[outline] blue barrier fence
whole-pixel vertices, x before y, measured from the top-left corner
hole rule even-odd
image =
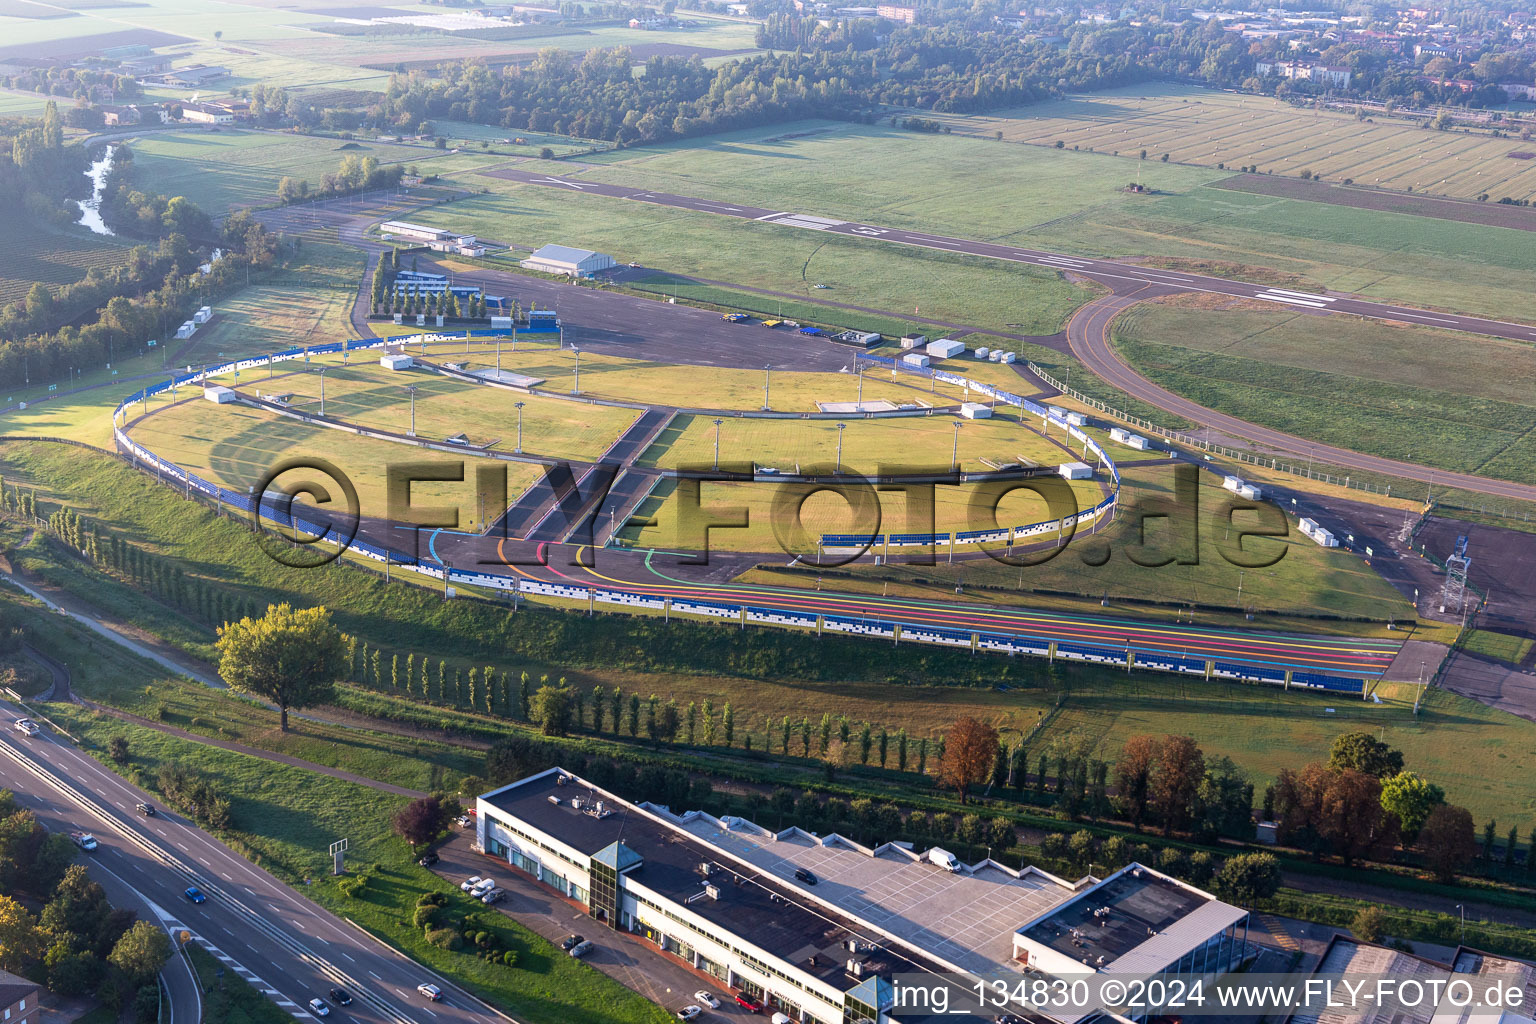
[[[1207,662],[1182,650],[1179,654],[1153,647],[1108,648],[1055,640],[1051,637],[955,629],[889,619],[828,615],[762,605],[666,597],[654,593],[554,582],[476,570],[447,569],[440,563],[404,556],[362,540],[353,540],[348,551],[448,585],[459,584],[502,592],[660,609],[714,618],[825,629],[830,632],[880,637],[1030,656],[1047,656],[1055,643],[1055,656],[1069,660],[1124,664],[1129,651],[1145,669],[1206,673]],[[242,369],[317,355],[419,342],[419,335],[392,339],[363,339],[286,350],[269,356],[233,361],[146,387],[124,399],[114,411],[114,435],[120,450],[138,465],[188,492],[194,491],[232,509],[251,514],[252,495],[234,491],[197,476],[134,442],[121,425],[122,414],[135,404],[171,388],[203,382]],[[1288,666],[1265,663],[1214,661],[1209,666],[1214,677],[1283,685]],[[280,527],[322,539],[332,527],[293,514],[287,502],[263,496],[259,515]],[[1298,669],[1293,674],[1292,684],[1316,690],[1363,694],[1364,680]],[[897,534],[891,536],[891,544],[933,543],[932,535]],[[462,340],[467,332],[437,333],[426,339]],[[1018,404],[1030,411],[1044,408],[1020,398]],[[469,331],[468,336],[494,336],[498,331]],[[869,538],[841,535],[833,539],[863,542]],[[1035,532],[1051,528],[1051,524],[1033,524]],[[1114,504],[1113,496],[1099,508]]]
[[[1012,542],[1046,533],[1054,533],[1094,523],[1116,507],[1121,487],[1120,475],[1112,459],[1104,448],[1080,429],[1053,415],[1048,407],[997,387],[950,372],[929,367],[913,367],[889,357],[859,354],[859,360],[962,387],[1019,409],[1057,426],[1091,451],[1112,476],[1111,494],[1095,506],[1055,519],[1016,526],[929,535],[902,534],[848,535],[824,535],[821,540],[823,549],[924,546],[1002,542]]]

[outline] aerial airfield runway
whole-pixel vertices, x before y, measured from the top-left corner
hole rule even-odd
[[[1320,314],[1340,313],[1528,342],[1536,341],[1536,327],[1485,318],[1395,305],[1342,294],[1308,293],[1209,276],[1152,269],[1128,262],[1083,257],[842,220],[810,214],[763,208],[505,167],[479,172],[488,176],[582,194],[609,197],[737,218],[1026,264],[1081,276],[1105,284],[1113,293],[1082,307],[1069,323],[1068,338],[1073,354],[1097,375],[1136,398],[1168,411],[1276,450],[1361,471],[1369,471],[1520,500],[1536,501],[1536,486],[1440,470],[1320,444],[1206,409],[1151,383],[1118,358],[1109,342],[1109,324],[1122,309],[1146,299],[1183,292],[1202,292],[1270,302]]]

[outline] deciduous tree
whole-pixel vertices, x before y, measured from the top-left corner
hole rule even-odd
[[[940,785],[955,789],[963,805],[966,801],[969,787],[986,781],[990,776],[994,764],[998,740],[997,728],[966,715],[957,721],[946,736],[944,750],[939,762],[937,775]]]
[[[288,710],[321,704],[333,698],[335,682],[346,673],[346,651],[341,635],[324,606],[294,610],[287,602],[269,607],[265,616],[258,619],[249,617],[219,627],[217,645],[220,652],[220,675],[232,688],[269,700],[279,707],[281,731],[288,731]]]
[[[1427,865],[1439,881],[1447,883],[1453,881],[1457,873],[1476,858],[1478,851],[1473,820],[1469,811],[1464,808],[1443,803],[1433,809],[1418,834],[1418,844]]]

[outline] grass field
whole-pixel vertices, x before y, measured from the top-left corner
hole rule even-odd
[[[1087,289],[1068,284],[1053,272],[1003,265],[993,261],[874,243],[857,239],[595,196],[574,196],[561,191],[484,176],[464,175],[463,182],[493,190],[434,210],[433,224],[532,249],[554,240],[612,254],[617,259],[709,281],[720,281],[889,311],[897,318],[914,308],[923,317],[1027,334],[1054,334],[1073,310],[1094,295]],[[812,289],[817,282],[833,286],[826,290]]]
[[[1122,507],[1114,523],[1095,535],[1080,534],[1049,562],[1021,568],[988,559],[971,561],[922,566],[860,564],[845,569],[875,588],[885,583],[931,588],[931,594],[952,593],[958,584],[970,588],[968,599],[1016,602],[1033,593],[1076,597],[1082,602],[1116,601],[1139,603],[1145,614],[1148,603],[1163,606],[1159,614],[1169,617],[1192,605],[1213,609],[1246,609],[1297,616],[1340,616],[1412,622],[1415,613],[1407,601],[1353,555],[1321,547],[1294,531],[1286,538],[1252,537],[1243,542],[1243,561],[1273,563],[1262,567],[1242,568],[1222,553],[1230,541],[1223,503],[1229,496],[1214,473],[1201,474],[1198,563],[1191,565],[1142,566],[1131,561],[1126,550],[1137,542],[1138,505],[1171,496],[1173,470],[1153,466],[1122,469]],[[1176,554],[1185,549],[1166,522],[1151,521],[1146,529],[1150,556]],[[1238,527],[1255,522],[1248,514],[1234,517]],[[1107,549],[1110,557],[1099,566],[1090,565],[1088,559],[1099,560]],[[1367,627],[1354,624],[1340,627],[1357,632]]]
[[[1536,168],[1529,160],[1511,159],[1509,153],[1526,149],[1518,139],[1493,137],[1490,129],[1448,132],[1421,127],[1419,123],[1374,114],[1364,123],[1349,113],[1298,108],[1275,98],[1171,85],[1146,85],[1072,97],[1064,100],[985,115],[931,114],[957,132],[991,139],[1001,131],[1005,140],[1052,147],[1059,139],[1068,147],[1129,156],[1147,150],[1149,163],[1167,153],[1172,162],[1230,169],[1256,164],[1261,172],[1296,176],[1305,169],[1332,182],[1350,178],[1357,184],[1475,199],[1480,194],[1526,200],[1536,193]]]
[[[840,714],[934,737],[962,714],[976,714],[1002,726],[1027,727],[1055,702],[1055,694],[1025,685],[1004,689],[896,686],[888,682],[807,682],[588,670],[505,662],[479,635],[453,633],[444,606],[418,618],[407,613],[418,602],[402,599],[401,587],[344,570],[318,573],[276,566],[247,541],[241,526],[179,501],[145,477],[110,459],[56,446],[10,444],[1,448],[6,482],[34,484],[44,499],[62,500],[198,573],[214,573],[229,586],[248,587],[263,599],[330,606],[344,630],[392,648],[563,674],[582,687],[601,684],[689,699],[733,700],[740,728],[760,728],[766,716]],[[1214,685],[1064,665],[1070,691],[1046,738],[1062,743],[1090,743],[1109,753],[1136,731],[1195,735],[1208,754],[1228,754],[1253,773],[1261,788],[1275,770],[1326,757],[1328,742],[1349,728],[1386,729],[1386,739],[1409,753],[1410,765],[1446,787],[1450,800],[1470,807],[1477,819],[1529,820],[1532,797],[1527,781],[1536,751],[1536,725],[1437,690],[1416,721],[1403,703],[1412,699],[1388,690],[1381,705],[1245,686]],[[82,692],[150,714],[156,702],[166,700],[175,724],[215,734],[224,725],[241,741],[264,745],[277,739],[272,714],[186,685],[157,682],[151,695],[136,674],[102,661],[103,645],[48,632],[38,642],[76,644],[68,661],[81,679]],[[360,734],[347,741],[310,723],[282,739],[284,752],[416,788],[447,784],[474,765],[473,754],[450,755],[435,744]],[[182,616],[112,581],[101,582],[71,559],[75,591],[157,632]],[[39,628],[86,633],[59,616],[42,615]],[[1033,661],[1011,666],[1019,678],[1033,678]],[[967,589],[966,600],[985,600],[983,590]]]
[[[1527,232],[1202,187],[1228,172],[1150,160],[1141,168],[1130,150],[1118,156],[872,127],[806,122],[714,137],[701,143],[624,150],[596,157],[587,177],[724,201],[736,201],[1098,257],[1154,256],[1254,267],[1264,282],[1289,275],[1384,299],[1536,321],[1536,298],[1527,285],[1536,260]],[[1154,194],[1134,196],[1121,190],[1139,175]],[[566,197],[566,203],[616,205],[592,198]],[[754,236],[737,224],[742,247]]]
[[[1307,316],[1285,311],[1191,309],[1164,303],[1135,306],[1115,322],[1117,351],[1149,378],[1204,405],[1319,441],[1408,461],[1512,480],[1528,480],[1536,470],[1536,352],[1529,345],[1418,327],[1402,327],[1353,318]]]
[[[214,131],[155,132],[128,141],[134,155],[134,182],[164,194],[185,196],[217,215],[231,206],[276,202],[276,187],[283,176],[306,179],[315,187],[325,173],[334,172],[345,156],[371,156],[383,163],[422,161],[434,155],[434,150],[368,141],[353,144],[353,148],[343,149],[344,141],[270,132],[226,128]]]
[[[362,271],[362,256],[335,245],[306,244],[297,257],[272,273],[281,283],[256,283],[214,303],[215,320],[185,342],[162,338],[160,344],[133,357],[120,354],[112,367],[90,368],[71,382],[58,382],[60,392],[71,386],[92,388],[73,394],[50,393],[46,382],[8,394],[2,424],[6,433],[62,437],[108,448],[112,442],[111,411],[123,397],[169,375],[173,368],[280,350],[309,342],[319,343],[351,335],[348,324],[357,275]],[[17,407],[22,402],[32,403],[24,412]]]
[[[683,407],[716,408],[724,410],[757,410],[762,407],[765,376],[763,370],[677,365],[585,352],[580,357],[580,394],[585,397]],[[818,401],[854,402],[860,395],[856,374],[805,372],[775,369],[768,382],[771,405],[777,411],[814,412]],[[501,345],[500,368],[544,379],[541,389],[556,394],[569,394],[575,383],[576,355],[551,343],[517,340],[515,352],[506,342]],[[863,400],[885,399],[897,404],[917,402],[947,406],[967,400],[966,390],[942,383],[929,388],[918,378],[871,371],[864,375]],[[476,344],[466,364],[471,371],[493,367],[496,359],[489,345]],[[428,358],[463,362],[463,342],[426,347]],[[741,326],[747,339],[770,338],[765,328]],[[851,365],[855,350],[848,351]]]
[[[261,373],[245,376],[244,385],[265,395],[284,396],[298,411],[319,412],[320,376],[313,371],[324,367],[325,415],[363,426],[407,433],[411,427],[411,402],[406,386],[415,386],[415,429],[419,437],[440,441],[463,432],[473,446],[496,441],[495,451],[512,452],[517,445],[518,404],[522,404],[523,451],[565,459],[594,462],[640,414],[637,410],[584,404],[489,387],[476,386],[428,371],[386,371],[372,353],[361,353],[343,364],[338,356],[310,362],[310,372],[284,373],[282,364],[275,368],[277,376],[267,381]],[[455,358],[451,348],[437,358]]]
[[[1463,641],[1462,649],[1469,653],[1491,658],[1513,664],[1520,664],[1529,654],[1533,645],[1532,639],[1492,631],[1475,629],[1469,631]]]
[[[362,515],[383,516],[389,512],[387,468],[394,465],[423,463],[463,468],[464,482],[416,482],[410,488],[410,503],[416,506],[444,506],[457,509],[461,528],[477,529],[482,525],[474,475],[482,467],[507,474],[507,495],[511,499],[539,477],[537,465],[442,453],[349,434],[245,406],[219,406],[184,392],[174,407],[164,407],[129,429],[131,438],[196,475],[240,492],[257,484],[277,463],[291,458],[322,459],[334,464],[354,482]],[[487,519],[504,509],[484,510]]]

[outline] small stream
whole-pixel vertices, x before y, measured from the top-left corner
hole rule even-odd
[[[107,146],[100,157],[93,162],[86,173],[92,184],[92,195],[87,199],[75,201],[81,212],[77,222],[96,234],[105,235],[115,234],[105,223],[100,212],[104,186],[112,167],[116,146]]]

